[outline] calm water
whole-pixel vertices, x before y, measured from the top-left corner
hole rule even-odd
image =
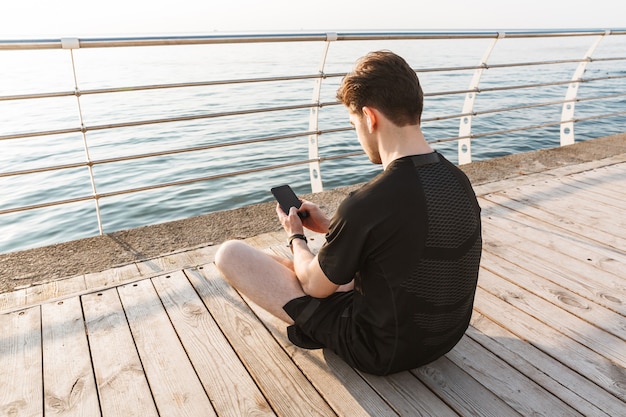
[[[74,51],[79,88],[83,91],[102,88],[316,73],[322,53],[322,43],[289,43],[261,45],[220,45],[176,47],[87,49]],[[314,80],[292,81],[89,95],[80,96],[84,124],[90,127],[122,122],[308,103],[312,99]],[[219,211],[270,200],[269,187],[288,182],[300,193],[310,192],[307,165],[101,199],[104,233]],[[88,131],[87,140],[92,161],[178,148],[230,142],[308,130],[309,110],[304,110],[159,124],[130,128]],[[94,166],[97,192],[102,193],[284,163],[308,158],[307,137]],[[0,253],[98,235],[94,201],[90,201],[0,216]],[[491,40],[464,41],[407,41],[335,43],[330,47],[325,73],[346,73],[356,59],[371,50],[386,48],[403,55],[417,69],[477,65]],[[70,55],[68,51],[0,51],[0,96],[75,90]],[[91,195],[92,189],[86,167],[0,179],[0,209]],[[81,133],[0,141],[0,173],[85,161],[85,155]],[[14,133],[80,127],[79,114],[75,96],[34,100],[0,101],[0,136]],[[582,58],[594,39],[588,37],[535,40],[502,39],[491,56],[489,64]],[[465,94],[437,96],[438,92],[466,90],[474,71],[457,71],[440,74],[426,71],[418,73],[426,94],[424,119],[461,113]],[[559,126],[480,138],[472,142],[473,160],[478,160],[559,145]],[[480,88],[570,80],[577,63],[490,70],[484,72]],[[561,105],[474,117],[473,134],[560,121]],[[564,99],[567,85],[479,94],[475,107],[476,112]],[[380,171],[362,156],[322,163],[322,176],[325,189],[366,181]],[[626,131],[626,116],[579,122],[574,130],[579,141]],[[353,131],[320,136],[320,155],[328,156],[360,150]],[[626,110],[626,98],[576,103],[576,118]],[[625,79],[582,84],[579,97],[603,96],[625,91]],[[432,142],[458,135],[458,119],[424,123],[425,134]],[[347,127],[347,114],[341,106],[327,106],[320,110],[320,129]],[[590,62],[585,78],[625,75],[624,61]],[[593,56],[626,56],[626,36],[605,38]],[[323,82],[322,102],[332,102],[340,77],[330,77]],[[441,143],[434,147],[456,162],[456,143]]]

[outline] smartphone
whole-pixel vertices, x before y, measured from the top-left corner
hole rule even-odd
[[[289,213],[290,207],[296,207],[298,210],[302,204],[300,200],[289,185],[283,185],[276,187],[272,188],[271,191],[275,198],[279,203],[281,208],[285,213]],[[308,212],[298,212],[299,217],[304,218],[308,217]]]

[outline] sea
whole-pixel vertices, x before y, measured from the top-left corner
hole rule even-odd
[[[225,113],[267,107],[293,106],[312,103],[316,80],[305,76],[318,74],[325,42],[269,43],[107,48],[86,48],[75,50],[0,51],[0,136],[86,127],[88,131],[0,140],[0,211],[93,195],[94,186],[99,195],[198,178],[207,181],[99,198],[103,234],[210,213],[273,200],[269,188],[289,182],[298,194],[311,193],[308,165],[302,164],[262,172],[261,168],[308,160],[308,136],[289,137],[295,133],[309,131],[309,108],[168,122],[162,119]],[[451,161],[457,163],[457,143],[446,140],[457,136],[466,91],[474,74],[474,69],[454,69],[477,66],[494,39],[434,39],[426,40],[344,41],[331,43],[325,63],[320,102],[325,103],[319,111],[319,130],[332,132],[319,135],[319,153],[322,158],[321,174],[324,190],[368,181],[382,170],[361,153],[355,133],[350,131],[346,109],[336,104],[335,91],[342,77],[359,57],[372,50],[389,49],[403,56],[416,70],[426,96],[423,129],[428,140]],[[581,59],[598,37],[499,39],[482,74],[474,110],[481,114],[473,118],[472,133],[480,136],[472,141],[472,161],[559,146],[559,124],[567,84],[517,88],[497,91],[497,87],[548,84],[571,79],[579,63],[562,61]],[[626,82],[626,36],[607,36],[600,42],[583,78],[608,78],[579,85],[578,98],[605,97],[597,100],[583,100],[575,104],[575,139],[580,141],[626,132],[626,106]],[[0,214],[0,254],[99,235],[94,199],[57,206]],[[82,164],[87,160],[98,161],[191,147],[207,147],[203,150],[92,165],[93,185],[87,166],[8,176],[3,174],[46,167]],[[131,87],[294,76],[302,79],[245,83],[237,82],[211,85],[134,91]],[[152,124],[106,129],[107,126],[146,120],[159,121]],[[12,100],[7,97],[50,92],[50,97]],[[552,60],[550,65],[505,66],[511,63],[531,63]],[[128,91],[94,94],[90,91],[121,87]],[[286,139],[258,143],[255,139],[286,135]],[[77,85],[81,96],[52,94],[74,91]],[[353,157],[333,159],[337,155],[356,153]],[[235,177],[225,175],[237,171],[249,172]],[[514,131],[520,127],[554,125]],[[537,103],[557,103],[552,105],[532,106]]]

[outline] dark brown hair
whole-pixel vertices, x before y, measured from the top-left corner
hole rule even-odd
[[[423,93],[416,73],[403,58],[389,51],[378,51],[370,53],[358,60],[353,71],[345,76],[337,92],[337,99],[355,113],[362,115],[362,107],[367,106],[375,108],[381,112],[396,125],[400,126],[419,124],[423,108]]]

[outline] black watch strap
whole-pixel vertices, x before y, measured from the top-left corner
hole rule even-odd
[[[308,241],[305,235],[303,234],[294,234],[290,236],[288,240],[288,246],[291,247],[292,247],[293,243],[293,240],[298,239],[304,240],[306,244]]]

